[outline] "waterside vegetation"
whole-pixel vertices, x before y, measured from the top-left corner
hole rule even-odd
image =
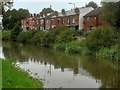
[[[119,45],[118,44],[118,34],[115,38],[114,33],[114,31],[112,27],[108,26],[104,27],[100,27],[93,30],[92,31],[89,35],[85,36],[84,33],[81,37],[79,41],[76,37],[76,31],[69,28],[62,26],[60,26],[56,28],[47,32],[45,31],[40,30],[36,30],[32,31],[32,30],[25,32],[20,32],[15,38],[17,42],[29,44],[33,44],[44,47],[55,47],[57,49],[65,51],[67,53],[78,53],[88,55],[93,55],[106,58],[118,60],[119,59],[118,52]],[[15,40],[13,39],[12,39],[13,35],[12,33],[10,34],[6,37],[7,34],[6,34],[8,32],[5,31],[3,31],[3,41],[4,40]],[[21,30],[20,28],[16,28],[17,29]],[[13,31],[15,31],[15,29],[14,27]],[[84,39],[81,38],[84,36]],[[18,27],[18,25],[15,26]],[[8,33],[10,33],[9,31]],[[9,36],[10,35],[12,36]]]

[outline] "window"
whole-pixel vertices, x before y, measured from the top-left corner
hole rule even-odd
[[[58,24],[60,24],[60,17],[58,20]]]
[[[74,25],[75,21],[75,17],[73,16],[72,22]]]
[[[87,17],[87,21],[90,21],[90,17]]]
[[[67,24],[71,25],[70,24],[70,18],[68,16],[67,20]]]

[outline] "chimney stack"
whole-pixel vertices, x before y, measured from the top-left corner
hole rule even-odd
[[[62,14],[65,14],[65,9],[62,9]]]
[[[34,18],[36,16],[35,12],[34,14]]]

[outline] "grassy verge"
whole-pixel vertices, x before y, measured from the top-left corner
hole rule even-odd
[[[2,60],[2,88],[42,88],[43,87],[41,82],[38,80],[31,77],[25,72],[17,68],[7,60]]]
[[[0,90],[2,89],[2,61],[0,59]]]

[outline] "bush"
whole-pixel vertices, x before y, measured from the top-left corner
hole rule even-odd
[[[31,43],[31,40],[34,35],[37,31],[38,30],[34,31],[21,32],[18,37],[18,41],[21,43]]]
[[[79,44],[75,43],[69,43],[66,47],[65,52],[70,53],[80,53],[82,49],[82,48]]]
[[[101,47],[101,48],[96,54],[96,56],[98,56],[106,58],[114,59],[118,60],[119,58],[119,50],[118,45],[115,45],[110,48]]]
[[[62,42],[64,43],[59,43],[55,44],[55,48],[59,50],[65,50],[65,49],[67,45],[67,43],[66,43]]]
[[[75,35],[75,31],[69,28],[65,27],[63,28],[62,26],[61,30],[62,29],[58,35],[57,38],[57,42],[69,42],[73,40],[74,40],[75,36],[74,33]]]
[[[2,40],[10,40],[11,32],[12,31],[4,31],[6,30],[2,31]]]
[[[16,41],[18,37],[18,36],[22,30],[18,22],[13,29],[11,33],[11,39],[12,41]]]
[[[103,47],[101,46],[105,47],[109,47],[113,45],[114,43],[113,44],[114,40],[113,38],[114,34],[113,29],[112,28],[107,26],[107,27],[102,28],[98,28],[92,31],[87,37],[84,43],[85,43],[85,45],[89,47],[91,50],[95,50],[96,51],[100,49],[100,47]]]

